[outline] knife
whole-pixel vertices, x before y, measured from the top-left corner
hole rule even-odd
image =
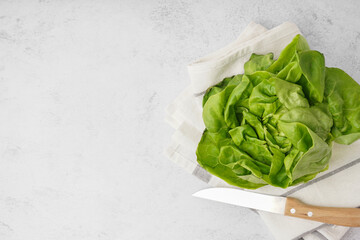
[[[294,217],[331,224],[352,227],[360,227],[360,209],[358,208],[320,207],[306,204],[295,198],[267,195],[246,191],[229,188],[208,188],[194,193],[193,196],[234,205],[280,214],[288,216]]]

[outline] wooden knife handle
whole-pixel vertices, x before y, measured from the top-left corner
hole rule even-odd
[[[330,224],[338,225],[352,227],[360,227],[360,208],[348,208],[326,207],[320,207],[316,206],[308,205],[294,198],[287,198],[285,209],[285,214],[283,215],[289,216],[306,219]]]

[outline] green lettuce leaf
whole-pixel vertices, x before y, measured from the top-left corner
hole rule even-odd
[[[279,57],[267,70],[268,71],[272,73],[278,73],[282,70],[290,63],[294,60],[296,53],[299,52],[303,51],[310,50],[309,46],[306,40],[303,36],[299,35],[297,35],[292,41],[291,43],[284,48]]]
[[[325,62],[323,54],[316,51],[308,50],[310,51],[303,51],[298,54],[299,62],[300,67],[303,74],[298,83],[303,87],[304,92],[311,102],[316,103],[320,103],[323,101],[325,84]]]
[[[360,138],[360,85],[350,77],[350,76],[340,69],[336,68],[327,68],[326,71],[325,98],[334,121],[334,127],[331,132],[334,137],[335,142],[342,144],[350,144]]]
[[[244,71],[246,75],[249,75],[255,72],[265,70],[274,62],[272,53],[268,53],[270,54],[262,55],[252,54],[249,61],[244,64]]]
[[[257,182],[245,180],[240,176],[253,176],[248,169],[252,169],[253,165],[244,168],[246,165],[246,163],[234,166],[228,165],[227,162],[223,163],[220,163],[220,152],[221,154],[221,159],[229,161],[238,159],[240,162],[242,157],[242,159],[246,159],[245,154],[241,154],[237,151],[231,151],[231,146],[233,146],[230,138],[227,137],[228,133],[224,130],[217,133],[212,133],[207,130],[205,130],[201,139],[198,147],[196,152],[199,164],[206,170],[212,174],[221,178],[229,184],[237,186],[241,186],[242,188],[255,189],[260,187],[266,185],[261,179]],[[233,147],[233,149],[237,149]]]

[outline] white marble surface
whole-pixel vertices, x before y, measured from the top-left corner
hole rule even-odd
[[[359,1],[351,1],[169,1],[158,0],[146,1],[79,1],[0,1],[0,239],[32,240],[153,239],[161,240],[208,239],[272,239],[271,234],[258,216],[250,210],[194,199],[190,194],[207,186],[163,157],[162,152],[169,140],[173,130],[163,122],[164,108],[189,82],[186,70],[187,63],[232,41],[252,19],[270,28],[288,20],[295,22],[307,38],[311,46],[325,54],[327,65],[341,67],[356,79],[360,80],[360,28]],[[360,239],[360,229],[352,229],[343,239],[352,240]]]

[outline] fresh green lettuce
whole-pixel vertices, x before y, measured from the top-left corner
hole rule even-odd
[[[323,54],[310,49],[304,37],[297,35],[293,40],[281,53],[278,59],[274,61],[272,53],[264,55],[253,54],[244,66],[244,73],[227,78],[207,90],[203,98],[203,118],[206,128],[198,145],[196,153],[198,163],[210,173],[221,178],[230,184],[243,188],[255,189],[268,184],[278,187],[284,188],[311,180],[320,172],[325,171],[328,167],[333,141],[342,144],[350,144],[360,138],[360,85],[343,71],[336,68],[326,68]]]

